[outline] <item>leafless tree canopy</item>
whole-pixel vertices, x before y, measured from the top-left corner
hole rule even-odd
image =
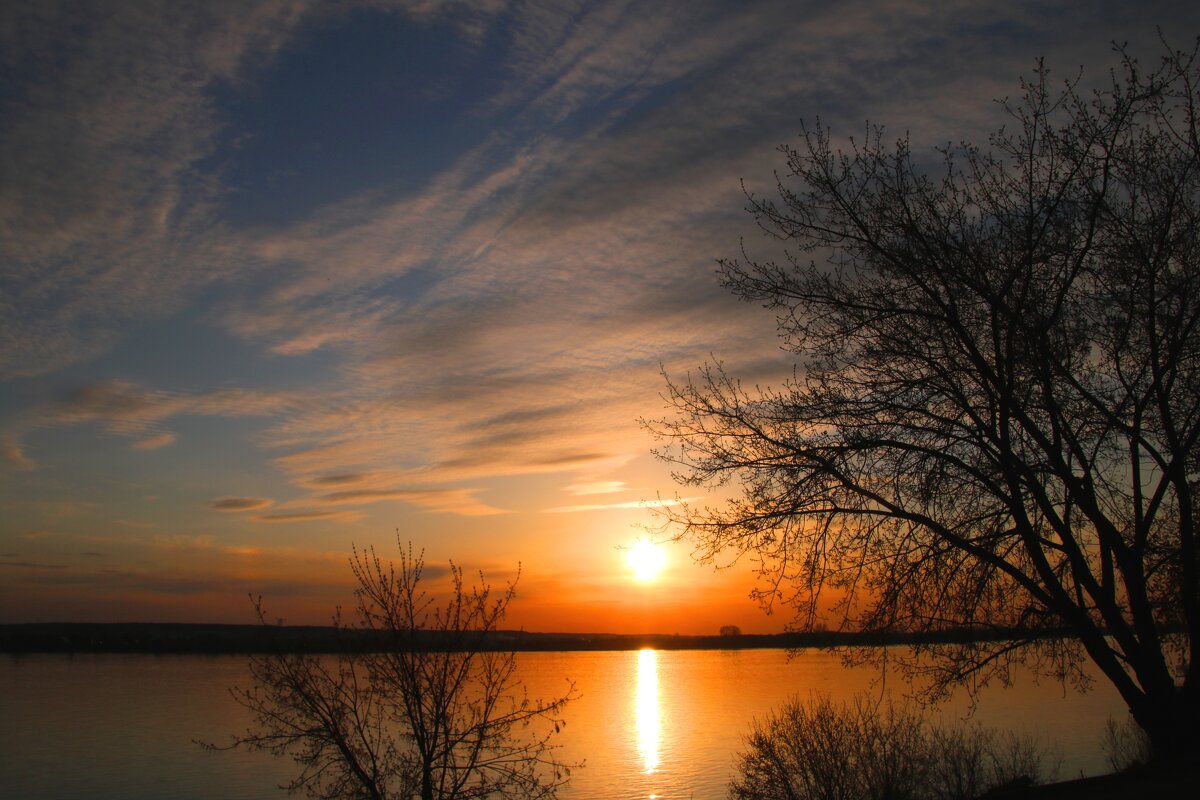
[[[659,454],[679,466],[678,479],[688,485],[739,485],[741,496],[720,507],[682,506],[670,519],[707,556],[728,549],[759,560],[763,602],[792,604],[800,627],[813,627],[832,604],[843,627],[923,632],[965,626],[1020,633],[1003,642],[939,648],[921,658],[937,686],[1006,675],[1011,660],[1025,657],[1047,671],[1068,675],[1086,654],[1113,683],[1162,754],[1195,747],[1200,716],[1196,670],[1200,628],[1196,541],[1200,422],[1200,80],[1195,53],[1170,52],[1149,71],[1124,54],[1104,92],[1051,83],[1041,64],[1006,108],[1011,120],[982,147],[964,144],[941,150],[941,168],[922,169],[904,139],[890,145],[879,128],[842,151],[821,126],[804,128],[797,146],[781,148],[787,162],[775,200],[750,196],[750,212],[789,252],[780,261],[723,260],[722,279],[735,294],[776,311],[782,341],[797,358],[795,377],[778,388],[746,388],[716,364],[668,386],[675,415],[650,426],[665,442]],[[1068,628],[1068,641],[1039,640],[1033,633]]]
[[[559,714],[575,689],[554,700],[530,700],[516,674],[515,653],[496,650],[484,640],[495,633],[515,592],[514,583],[496,597],[485,583],[467,588],[460,568],[452,565],[450,597],[441,604],[422,587],[423,558],[402,546],[398,565],[382,561],[373,550],[355,553],[351,566],[359,582],[356,626],[387,633],[384,652],[322,656],[285,654],[257,657],[250,662],[254,686],[233,692],[236,699],[253,712],[258,724],[230,744],[292,757],[302,770],[287,789],[326,799],[343,798],[454,800],[473,798],[552,798],[568,778],[570,767],[558,759],[550,740],[563,724]]]

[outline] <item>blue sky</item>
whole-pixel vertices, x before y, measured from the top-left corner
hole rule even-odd
[[[1003,120],[1000,104],[1042,55],[1056,77],[1103,80],[1117,38],[1147,61],[1158,56],[1157,25],[1180,47],[1200,29],[1193,3],[637,2],[281,2],[7,2],[0,11],[0,612],[5,622],[53,619],[250,621],[246,592],[267,594],[292,621],[322,621],[348,594],[348,548],[411,538],[435,563],[452,557],[501,580],[523,564],[515,623],[534,629],[707,631],[729,621],[749,630],[778,630],[787,615],[763,616],[748,599],[752,564],[721,571],[691,562],[686,544],[670,544],[668,569],[654,585],[632,583],[621,552],[678,492],[638,419],[664,415],[662,370],[678,375],[716,357],[749,382],[778,380],[790,371],[768,313],[729,298],[713,276],[716,257],[765,246],[745,212],[743,190],[771,192],[781,144],[816,119],[844,138],[878,122],[925,154],[945,141],[983,140]]]

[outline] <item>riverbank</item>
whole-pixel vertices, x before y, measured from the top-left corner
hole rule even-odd
[[[177,623],[23,623],[0,625],[0,653],[246,654],[276,652],[364,652],[388,648],[392,640],[387,632],[316,626],[237,625]],[[918,635],[838,632],[714,635],[571,633],[512,631],[493,631],[471,645],[480,649],[538,652],[611,651],[646,649],[675,650],[795,649],[846,646],[874,646],[1031,638],[1030,632],[960,630]],[[417,631],[418,646],[439,650],[440,638],[438,631]]]

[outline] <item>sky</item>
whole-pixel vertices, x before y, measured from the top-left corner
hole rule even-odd
[[[1156,27],[1178,48],[1200,32],[1200,9],[1192,2],[557,2],[330,2],[279,1],[66,2],[9,0],[0,18],[0,622],[79,621],[253,622],[252,594],[286,622],[320,624],[352,599],[351,548],[394,553],[398,540],[423,550],[433,576],[450,560],[500,586],[521,572],[507,626],[544,631],[711,633],[728,623],[753,633],[784,630],[786,609],[767,615],[747,596],[756,583],[751,559],[696,563],[687,542],[664,543],[662,572],[643,580],[625,561],[637,539],[668,537],[656,508],[679,500],[718,503],[722,496],[675,483],[643,421],[667,417],[664,373],[678,378],[716,359],[749,385],[778,383],[791,372],[769,312],[731,297],[715,277],[716,258],[770,247],[745,211],[747,192],[767,196],[802,123],[826,125],[840,142],[880,123],[925,159],[939,143],[985,140],[1003,120],[1002,104],[1043,56],[1054,80],[1104,80],[1118,40],[1149,65],[1162,53]]]

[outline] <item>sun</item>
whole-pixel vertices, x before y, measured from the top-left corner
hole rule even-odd
[[[666,555],[663,548],[647,540],[642,539],[637,541],[626,553],[626,559],[636,578],[641,581],[649,581],[655,579],[666,563]]]

